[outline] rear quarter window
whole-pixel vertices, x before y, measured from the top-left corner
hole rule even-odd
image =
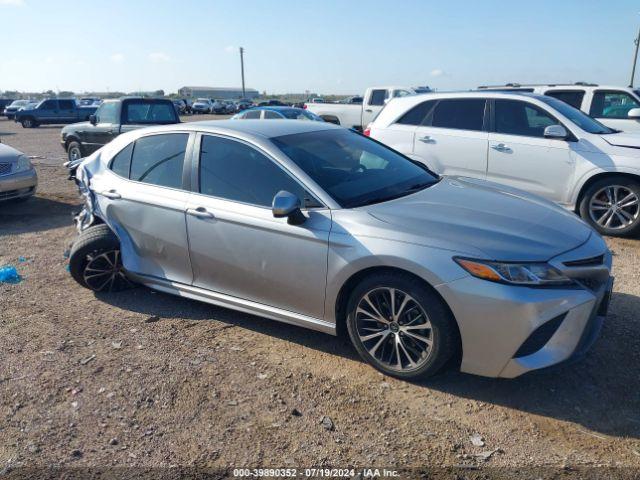
[[[126,102],[124,105],[124,118],[126,123],[135,124],[150,124],[173,123],[177,123],[177,117],[174,105],[170,102]]]

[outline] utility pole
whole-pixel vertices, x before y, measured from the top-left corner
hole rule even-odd
[[[244,65],[243,56],[244,52],[244,48],[243,47],[239,47],[240,56],[241,64],[241,69],[242,89],[242,95],[243,99],[246,98],[245,89]]]
[[[633,64],[630,83],[629,87],[633,87],[634,81],[635,72],[637,60],[639,47],[640,45],[640,29],[639,27],[638,34],[638,35],[634,41],[635,45],[635,50],[633,60]]]

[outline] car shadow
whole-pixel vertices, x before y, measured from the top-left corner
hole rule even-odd
[[[35,196],[21,201],[12,200],[0,202],[0,238],[6,235],[15,235],[46,230],[73,225],[73,215],[81,209],[81,205],[43,197]]]
[[[462,399],[470,399],[576,424],[578,431],[581,427],[607,435],[640,438],[640,324],[637,313],[640,309],[640,297],[622,293],[614,293],[610,312],[600,337],[586,357],[576,362],[524,375],[515,379],[494,379],[459,373],[453,367],[434,377],[411,383],[415,387],[440,391]],[[96,294],[101,300],[123,309],[166,318],[175,317],[199,321],[215,319],[222,322],[292,342],[330,354],[355,360],[359,358],[347,338],[340,338],[251,315],[139,287],[119,294]]]

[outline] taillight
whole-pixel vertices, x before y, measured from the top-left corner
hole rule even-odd
[[[369,135],[370,137],[371,130],[370,128],[366,128],[363,132],[363,135],[368,137]]]
[[[307,109],[307,104],[303,104],[303,108],[302,106],[303,109]]]

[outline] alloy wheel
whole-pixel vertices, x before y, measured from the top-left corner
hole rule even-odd
[[[638,196],[635,192],[626,186],[616,185],[609,185],[597,191],[591,198],[589,204],[589,213],[592,220],[601,227],[606,229],[615,230],[625,229],[637,221],[640,211],[640,204]]]
[[[83,273],[83,277],[86,284],[90,288],[95,291],[118,291],[131,286],[130,282],[125,275],[121,261],[120,250],[112,250],[93,255],[94,254],[87,255],[87,263]]]
[[[370,356],[385,367],[397,371],[409,371],[419,369],[430,359],[433,348],[433,329],[428,316],[424,310],[416,300],[408,294],[398,289],[384,287],[371,290],[362,296],[356,308],[355,315],[357,336]]]

